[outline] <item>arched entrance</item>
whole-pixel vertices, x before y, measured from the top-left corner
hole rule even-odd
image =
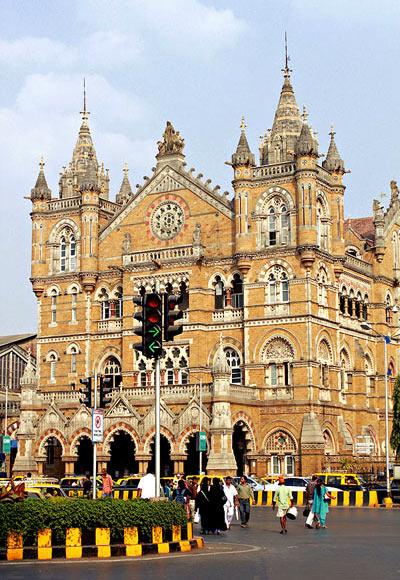
[[[238,421],[234,426],[232,437],[232,447],[234,455],[236,460],[237,468],[237,475],[240,475],[248,473],[248,462],[247,458],[248,448],[248,440],[246,436],[248,429],[246,425],[242,421]]]
[[[110,445],[110,460],[108,463],[108,471],[113,478],[123,477],[124,475],[135,474],[138,472],[138,464],[135,458],[136,447],[134,441],[128,433],[124,431],[119,431],[114,434],[113,439]]]
[[[93,445],[91,440],[87,437],[82,437],[79,441],[77,448],[77,453],[78,455],[77,460],[75,463],[74,470],[75,474],[80,475],[84,475],[88,471],[91,475],[93,472]]]
[[[45,445],[46,461],[44,462],[43,471],[44,475],[56,478],[61,478],[64,474],[64,466],[62,460],[62,446],[59,440],[56,437],[52,436],[47,439]]]
[[[200,452],[196,450],[196,434],[194,433],[189,436],[186,445],[186,449],[187,457],[184,463],[184,472],[188,475],[192,474],[194,475],[199,473],[200,459]],[[202,456],[202,471],[205,471],[207,463],[207,452],[201,452]]]
[[[167,438],[162,434],[160,434],[160,469],[161,477],[173,475],[173,463],[171,460],[171,451],[170,444]],[[149,469],[154,473],[155,469],[155,444],[154,437],[150,446],[151,458],[149,465]]]

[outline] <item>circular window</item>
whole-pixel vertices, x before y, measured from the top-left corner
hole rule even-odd
[[[184,224],[185,217],[184,216],[184,212],[180,205],[176,202],[166,201],[159,205],[154,211],[151,217],[151,227],[152,231],[159,239],[166,240],[171,239],[177,235],[181,230]]]

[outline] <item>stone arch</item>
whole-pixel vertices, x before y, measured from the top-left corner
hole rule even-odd
[[[188,426],[182,431],[177,439],[176,443],[176,447],[178,451],[178,453],[183,454],[186,452],[186,446],[191,436],[196,434],[199,430],[198,424],[193,424]],[[210,447],[209,434],[208,432],[207,435],[208,447]]]
[[[44,359],[44,362],[50,362],[55,359],[51,358],[53,357],[53,355],[57,358],[54,360],[58,361],[60,360],[60,356],[58,352],[54,349],[50,349],[52,350],[48,351]]]
[[[101,370],[104,365],[105,361],[110,357],[115,357],[122,368],[122,360],[121,351],[117,347],[111,346],[106,346],[97,358],[95,365],[99,374],[101,374]]]
[[[94,296],[94,301],[100,302],[104,293],[105,290],[109,297],[111,293],[108,284],[104,283],[101,283],[96,290]]]
[[[286,261],[282,259],[274,259],[267,262],[261,269],[257,278],[257,282],[266,282],[268,278],[268,272],[275,266],[281,266],[285,270],[287,274],[289,279],[291,280],[295,278],[295,273],[293,269],[290,264]]]
[[[49,238],[49,243],[54,244],[58,242],[58,239],[64,228],[69,227],[72,231],[77,242],[80,238],[80,230],[78,226],[75,221],[69,218],[64,218],[56,223],[53,227],[50,233]]]
[[[81,285],[77,282],[73,282],[66,288],[65,293],[66,294],[82,293],[82,289]]]
[[[274,361],[287,360],[295,360],[295,350],[291,342],[284,336],[277,334],[266,341],[261,351],[261,360],[263,363],[267,363],[272,360]]]
[[[329,425],[325,424],[322,428],[322,433],[324,441],[324,450],[326,455],[334,454],[336,453],[337,445],[335,439],[333,435],[333,431],[330,424]]]
[[[270,430],[265,437],[263,441],[262,447],[262,451],[266,453],[266,454],[291,452],[297,455],[299,447],[298,441],[291,431],[285,427],[280,428],[275,428]],[[280,442],[278,437],[282,434],[286,438],[286,442]]]
[[[351,351],[347,343],[347,342],[341,344],[339,354],[340,362],[339,360],[340,367],[343,360],[345,363],[345,369],[347,370],[351,370],[352,368],[352,362],[350,354]]]
[[[72,354],[74,348],[75,350],[76,348],[76,354],[80,354],[81,353],[81,349],[77,343],[74,342],[69,344],[65,351],[65,354],[69,355]]]
[[[290,331],[285,329],[281,329],[277,332],[275,329],[271,329],[267,334],[259,339],[256,344],[254,348],[253,355],[253,361],[262,362],[260,363],[264,364],[264,353],[267,346],[269,342],[276,338],[281,339],[285,342],[288,343],[293,351],[293,359],[298,360],[302,358],[302,349],[297,337]]]
[[[176,446],[176,442],[173,433],[163,426],[160,426],[160,434],[164,435],[170,445],[170,449],[171,455],[175,453]],[[155,430],[151,428],[144,437],[143,449],[145,454],[151,454],[151,444],[155,435]]]
[[[328,338],[324,334],[319,340],[317,350],[317,361],[330,365],[332,364],[334,359],[333,354],[333,350],[330,342]]]
[[[319,188],[316,192],[316,202],[320,201],[322,208],[323,206],[324,213],[324,217],[329,218],[330,216],[329,203],[328,203],[326,195],[324,191],[320,189]]]
[[[209,277],[208,284],[208,288],[212,290],[214,290],[214,285],[216,277],[219,276],[225,287],[227,286],[228,282],[226,276],[220,271],[216,271]]]
[[[237,351],[238,351],[241,361],[243,361],[243,356],[242,343],[235,338],[230,336],[222,337],[223,348],[232,348]],[[211,369],[214,363],[220,344],[218,340],[214,345],[212,349],[210,350],[207,364]]]
[[[53,428],[48,430],[42,435],[37,443],[36,448],[36,455],[39,457],[46,457],[45,447],[46,443],[49,438],[53,437],[57,439],[61,445],[62,449],[62,456],[65,456],[65,451],[67,447],[67,442],[65,438],[59,430]]]
[[[138,435],[132,427],[127,424],[123,422],[118,423],[113,425],[105,432],[104,436],[104,440],[102,446],[102,450],[104,454],[110,455],[110,447],[116,433],[122,431],[128,434],[134,442],[137,454],[139,447],[139,442],[140,440]]]
[[[294,203],[292,195],[289,191],[280,187],[276,186],[268,189],[260,195],[256,204],[255,211],[254,210],[255,215],[263,214],[265,208],[271,201],[275,197],[280,197],[284,203],[286,203],[291,212],[294,208]]]
[[[249,451],[254,453],[257,449],[255,433],[255,427],[253,422],[249,416],[241,411],[232,416],[232,427],[241,422],[245,425],[247,433],[249,434],[250,438],[248,439],[249,443]]]
[[[46,296],[51,297],[49,296],[55,295],[60,296],[62,293],[60,286],[56,284],[53,284],[47,288],[46,292]]]
[[[69,454],[74,457],[77,457],[78,453],[78,449],[77,448],[80,440],[84,438],[89,438],[87,439],[91,440],[91,433],[90,429],[84,427],[84,428],[80,429],[74,433],[70,440],[70,452]]]

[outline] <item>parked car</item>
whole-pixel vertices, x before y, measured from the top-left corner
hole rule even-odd
[[[258,491],[264,491],[267,484],[263,483],[261,483],[252,477],[248,476],[247,475],[247,480],[251,487],[253,491],[253,492]],[[240,476],[236,476],[235,478],[234,476],[232,481],[236,488],[240,482]]]
[[[353,473],[348,473],[334,472],[332,473],[318,473],[314,474],[319,478],[322,479],[323,483],[327,486],[338,488],[339,490],[346,491],[366,491],[367,487],[366,483],[362,477],[358,475]]]
[[[301,477],[297,476],[290,476],[285,478],[285,485],[290,488],[291,492],[304,492],[307,484],[310,480],[310,478]],[[266,486],[266,491],[274,491],[279,487],[279,482],[277,481]],[[338,488],[333,486],[327,485],[327,491],[331,492],[332,491],[342,491]]]

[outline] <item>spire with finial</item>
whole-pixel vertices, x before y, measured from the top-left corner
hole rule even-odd
[[[241,165],[246,165],[255,166],[255,160],[254,155],[251,151],[247,140],[246,133],[246,126],[244,116],[242,116],[240,127],[241,132],[238,144],[235,153],[232,154],[231,165],[234,167]]]
[[[132,191],[128,176],[129,168],[127,163],[124,164],[123,173],[124,175],[119,192],[116,196],[116,203],[123,205],[127,203],[133,194]]]
[[[290,57],[288,53],[287,35],[285,32],[285,56],[283,72],[284,80],[277,108],[275,114],[271,133],[267,148],[267,155],[264,154],[263,164],[271,164],[285,162],[293,160],[293,155],[296,141],[301,131],[302,126],[302,122],[299,109],[297,104],[290,77],[291,70],[289,66]]]
[[[310,127],[308,123],[308,113],[305,106],[303,107],[302,122],[302,126],[301,131],[295,146],[295,152],[297,156],[307,155],[309,156],[318,157],[318,148],[316,139],[314,137]]]
[[[344,162],[339,153],[335,141],[335,133],[333,125],[331,125],[330,134],[330,142],[326,158],[322,163],[322,166],[329,171],[340,173],[345,173]]]
[[[34,187],[31,191],[31,199],[51,199],[51,191],[48,186],[44,171],[45,162],[42,155],[39,162],[39,173]]]

